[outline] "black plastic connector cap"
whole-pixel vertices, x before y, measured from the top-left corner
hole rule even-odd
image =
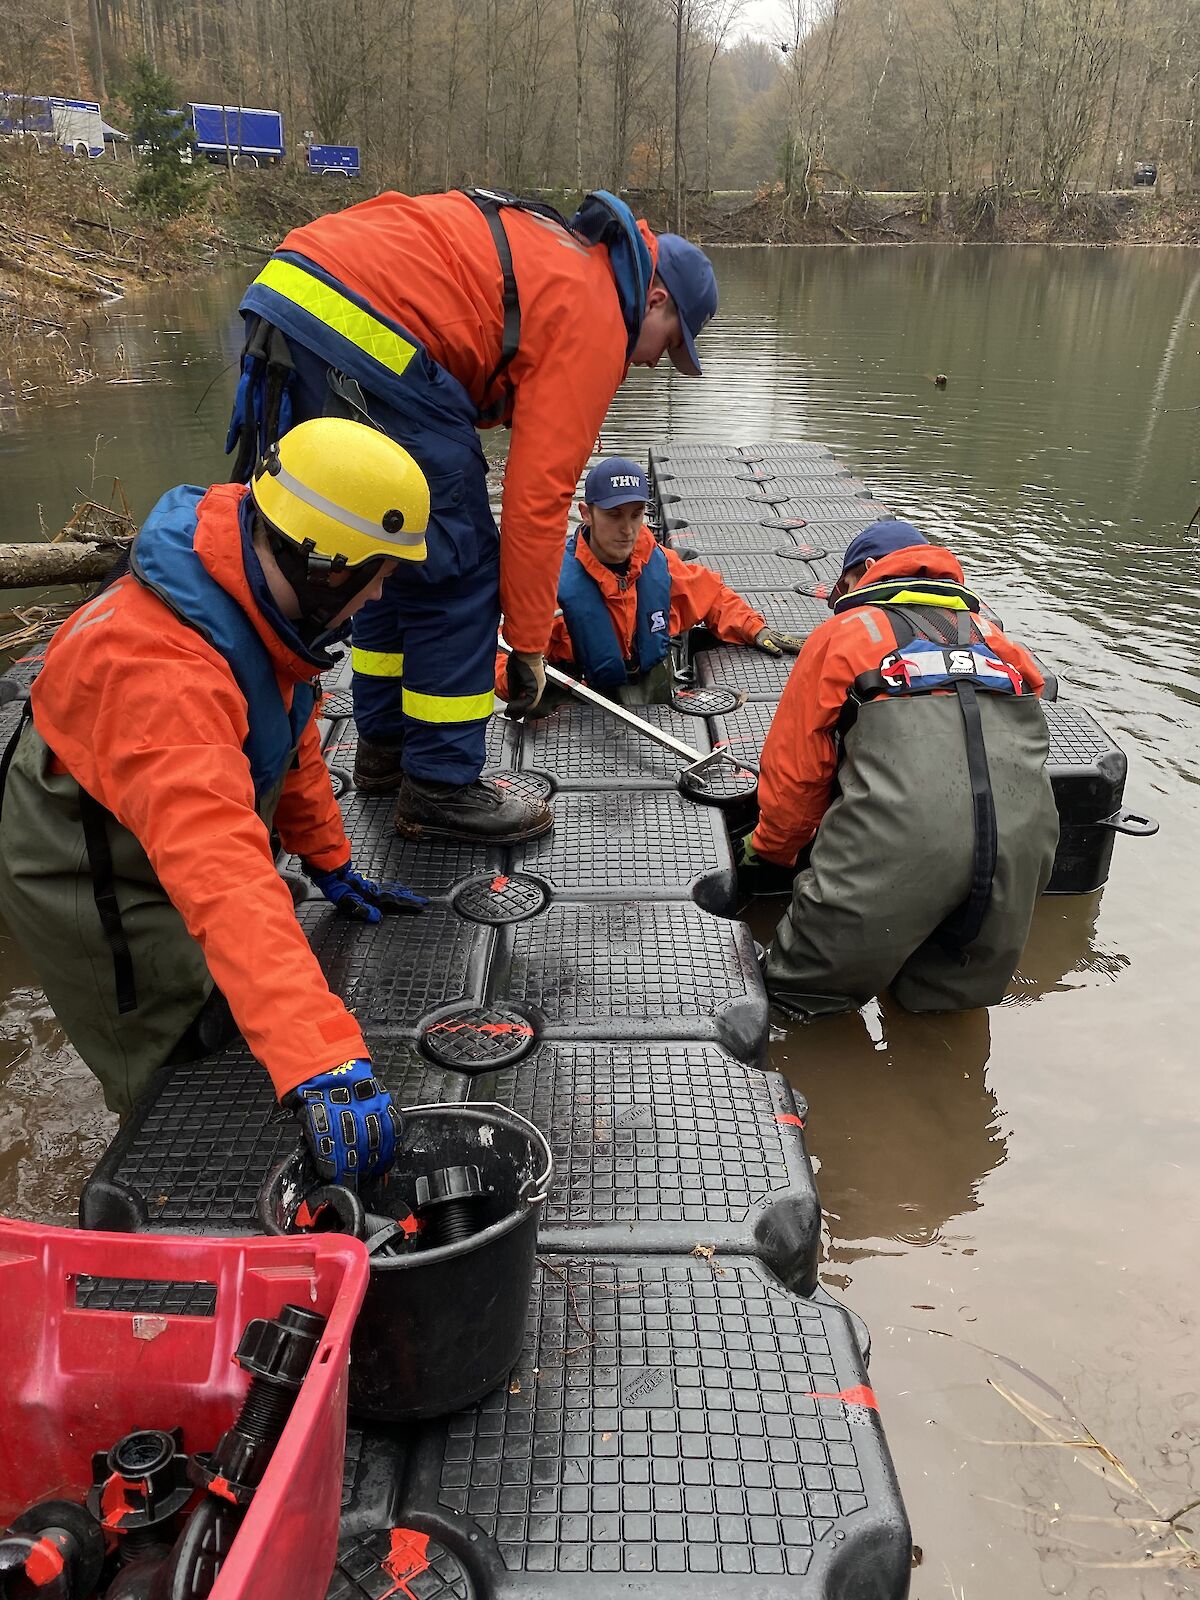
[[[317,1314],[293,1305],[286,1305],[275,1319],[255,1319],[247,1324],[235,1355],[237,1362],[249,1373],[293,1389],[299,1389],[317,1348],[325,1326],[325,1320]]]
[[[452,1201],[477,1199],[483,1195],[482,1177],[479,1167],[462,1165],[439,1169],[430,1175],[418,1177],[416,1181],[416,1204],[418,1211],[423,1212]]]

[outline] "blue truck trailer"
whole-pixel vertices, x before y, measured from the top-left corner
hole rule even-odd
[[[308,147],[308,170],[316,174],[340,174],[346,178],[357,177],[360,171],[360,148],[355,146],[313,144]]]
[[[212,161],[239,166],[278,165],[285,155],[282,114],[273,110],[190,102],[188,109],[192,135],[196,150]]]

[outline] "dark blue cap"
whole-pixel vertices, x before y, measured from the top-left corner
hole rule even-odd
[[[877,560],[896,551],[912,546],[928,544],[928,540],[916,527],[907,521],[886,519],[872,523],[851,540],[843,555],[842,574],[869,559]]]
[[[609,457],[594,465],[586,476],[583,495],[585,503],[605,509],[636,502],[646,503],[648,499],[647,477],[637,462],[627,458]]]
[[[683,375],[698,376],[702,371],[695,348],[695,339],[718,309],[718,292],[712,265],[701,249],[679,235],[664,232],[658,236],[658,252],[656,269],[678,309],[688,362],[684,362],[682,352],[672,352],[672,362]]]

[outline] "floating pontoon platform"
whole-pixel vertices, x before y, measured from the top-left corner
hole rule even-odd
[[[732,848],[722,815],[680,795],[672,756],[597,712],[572,703],[525,727],[496,717],[489,730],[489,773],[502,781],[554,795],[556,827],[548,838],[518,848],[406,842],[391,830],[391,801],[355,793],[348,780],[355,740],[344,660],[325,700],[324,752],[336,775],[357,867],[370,876],[400,879],[432,898],[426,914],[364,927],[311,898],[298,913],[331,984],[361,1020],[378,1073],[399,1102],[501,1100],[534,1120],[552,1141],[558,1172],[541,1221],[538,1268],[524,1354],[505,1386],[468,1412],[408,1427],[352,1426],[346,1463],[341,1553],[329,1600],[449,1600],[693,1600],[900,1600],[908,1591],[911,1540],[867,1369],[866,1328],[816,1283],[820,1209],[803,1133],[808,1108],[781,1076],[765,1069],[769,1009],[749,929],[737,919]],[[773,624],[805,634],[827,614],[819,588],[835,579],[846,542],[885,509],[820,446],[672,447],[651,453],[657,515],[668,539],[719,568]],[[255,1199],[271,1165],[297,1142],[295,1118],[276,1107],[267,1076],[243,1047],[170,1072],[120,1132],[84,1189],[84,1227],[228,1235],[255,1230]],[[748,696],[739,709],[706,719],[703,693],[639,713],[703,751],[719,739],[753,758],[785,681],[789,664],[710,642],[691,658],[695,690],[732,686]],[[1067,783],[1115,749],[1089,717],[1060,704],[1051,711],[1056,767]],[[147,1311],[163,1286],[132,1284],[122,1292]],[[27,688],[33,664],[15,669]]]

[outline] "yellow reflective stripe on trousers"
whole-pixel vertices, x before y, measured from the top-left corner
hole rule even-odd
[[[351,655],[351,664],[354,672],[379,678],[403,678],[404,653],[373,651],[352,646]]]
[[[339,292],[296,265],[273,258],[258,276],[256,282],[289,300],[328,326],[373,359],[397,375],[403,374],[417,348]]]
[[[421,693],[405,687],[403,693],[403,708],[405,716],[427,723],[461,723],[487,718],[493,713],[495,694],[492,689],[477,694],[454,696],[440,696]]]

